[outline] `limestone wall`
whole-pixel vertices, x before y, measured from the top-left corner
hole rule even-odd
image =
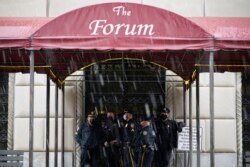
[[[237,150],[242,149],[238,143],[241,139],[237,136],[237,132],[241,126],[237,128],[237,122],[241,120],[241,117],[237,116],[237,113],[241,112],[241,108],[237,108],[238,105],[241,105],[241,99],[236,99],[241,96],[241,92],[236,91],[239,89],[239,85],[241,85],[241,75],[236,73],[215,73],[214,78],[214,126],[215,130],[214,132],[215,136],[214,140],[216,157],[215,162],[217,166],[226,162],[230,162],[227,166],[233,167],[237,166]],[[202,129],[201,152],[201,156],[202,166],[209,166],[210,158],[209,160],[210,142],[210,116],[209,83],[209,74],[203,72],[200,76],[200,125]],[[176,118],[183,121],[183,89],[180,85],[176,85],[174,94],[175,96],[173,101],[176,113]],[[196,127],[196,85],[194,82],[192,92],[192,120],[193,127]],[[189,106],[188,108],[189,100],[189,91],[187,91],[187,108],[186,106],[187,117],[189,120]],[[194,151],[194,165],[196,162],[196,155]],[[189,122],[187,119],[187,126],[189,126]]]
[[[29,91],[30,87],[29,86],[29,74],[21,74],[19,73],[15,75],[14,84],[14,89],[13,110],[14,111],[10,110],[14,116],[13,127],[13,139],[9,138],[13,144],[12,148],[15,150],[20,150],[25,151],[25,157],[24,166],[26,166],[28,161],[29,141],[29,95],[30,97]],[[42,74],[35,74],[34,106],[34,147],[34,165],[38,167],[45,166],[46,135],[46,75]],[[64,148],[65,150],[65,162],[66,166],[72,166],[72,155],[74,148],[75,121],[74,117],[76,112],[76,86],[73,84],[67,84],[65,87],[65,144]],[[55,143],[55,86],[53,82],[51,82],[50,93],[50,153],[50,161],[51,165],[53,164]],[[58,138],[58,151],[61,152],[61,135],[62,131],[61,127],[62,107],[62,92],[59,88],[58,105],[59,103]],[[59,152],[58,157],[59,161],[61,157]]]
[[[15,80],[15,85],[14,108],[14,150],[28,150],[29,130],[29,87],[29,74],[17,74]],[[46,145],[46,82],[46,75],[41,74],[37,74],[35,77],[34,105],[34,151],[45,151]],[[73,128],[75,108],[75,88],[72,84],[72,86],[66,86],[65,89],[65,137],[65,151],[72,151],[73,145]],[[50,111],[50,137],[50,148],[52,152],[54,148],[54,144],[55,114],[55,87],[53,83],[51,83],[51,87],[50,104],[51,102]],[[61,136],[61,122],[62,104],[61,95],[62,93],[60,89],[58,98],[59,102],[59,136]],[[59,150],[61,149],[61,141],[59,140],[58,146]]]
[[[237,108],[237,107],[241,101],[237,99],[239,93],[237,90],[241,84],[241,77],[239,73],[215,73],[215,93],[214,97],[215,111],[215,156],[216,166],[220,164],[228,164],[227,167],[233,167],[237,166],[237,155],[240,139],[237,134],[238,129],[237,124],[238,119],[237,112],[241,112],[241,108]],[[29,151],[29,128],[29,74],[16,74],[15,80],[14,103],[14,133],[13,144],[15,150],[20,150]],[[41,162],[45,162],[45,149],[46,145],[45,141],[46,137],[46,121],[45,117],[46,111],[46,76],[41,74],[35,74],[35,93],[34,124],[34,152],[35,150],[34,162],[36,162],[40,159],[41,161],[39,166],[44,166]],[[201,153],[201,162],[202,166],[209,166],[210,133],[209,86],[209,75],[203,72],[200,76],[200,123],[202,130]],[[69,166],[71,167],[74,148],[74,133],[76,124],[74,118],[77,106],[76,101],[77,95],[76,90],[76,86],[68,84],[65,88],[66,105],[65,106],[65,141],[66,161]],[[183,120],[183,89],[181,84],[174,84],[167,97],[173,99],[168,101],[171,110],[175,111],[175,117],[179,120]],[[50,149],[52,155],[53,155],[54,145],[54,121],[55,109],[54,105],[55,101],[55,86],[51,82],[51,117],[50,121],[51,125],[50,132]],[[194,82],[192,92],[192,108],[193,128],[196,124],[196,99],[195,84]],[[61,118],[61,91],[59,91],[59,153],[61,148]],[[183,155],[181,152],[177,157],[179,160],[177,165],[181,167],[181,163],[183,163]],[[188,91],[187,94],[187,116],[189,116],[188,105]],[[194,151],[193,160],[195,166],[196,160],[196,155]],[[50,161],[54,161],[52,156]]]
[[[224,74],[215,74],[215,142],[216,160],[217,166],[224,164],[223,166],[235,167],[237,163],[237,151],[238,147],[237,130],[236,126],[237,122],[237,102],[236,86],[239,81],[235,73],[228,73]],[[166,9],[187,17],[200,16],[246,17],[250,16],[250,0],[190,0],[186,1],[180,0],[169,1],[155,0],[127,0],[123,2],[141,3]],[[55,17],[71,10],[85,6],[99,3],[110,2],[119,2],[114,0],[49,0],[47,5],[46,0],[1,0],[0,5],[0,17],[45,17],[47,8],[49,17]],[[13,142],[13,148],[17,150],[28,150],[29,101],[29,74],[17,74],[15,78],[14,99],[14,106]],[[45,142],[45,135],[46,125],[45,121],[46,105],[46,75],[36,75],[35,82],[35,108],[34,131],[34,150],[42,153],[34,157],[35,161],[43,167],[43,163],[39,163],[39,157],[44,160]],[[209,78],[207,74],[201,74],[200,81],[201,126],[204,132],[202,139],[202,162],[204,162],[202,166],[209,165],[209,120]],[[76,87],[73,85],[68,85],[65,89],[66,100],[65,133],[65,151],[72,153],[74,146],[73,138],[75,123],[74,117],[76,96]],[[182,119],[182,87],[176,86],[174,92],[174,96],[173,105],[175,109],[177,118]],[[51,105],[51,142],[50,148],[52,152],[54,148],[54,119],[55,107]],[[51,104],[55,102],[55,87],[51,86]],[[195,89],[193,89],[193,116],[195,119]],[[61,116],[61,105],[59,100],[59,117]],[[60,117],[59,120],[59,137],[61,132],[60,126],[61,122]],[[59,141],[59,152],[61,147],[60,139]],[[59,90],[59,98],[60,100],[61,94]],[[68,156],[72,156],[70,153]]]

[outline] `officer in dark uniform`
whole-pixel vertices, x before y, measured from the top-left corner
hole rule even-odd
[[[96,116],[94,112],[91,112],[87,117],[86,122],[81,125],[77,133],[76,138],[77,143],[80,145],[81,149],[81,167],[84,167],[88,166],[93,167],[97,167],[97,160],[98,160],[100,156],[100,152],[99,147],[102,141],[101,142],[102,137],[102,133],[101,130],[95,123]]]
[[[105,140],[104,144],[106,152],[107,157],[106,166],[109,167],[119,167],[121,166],[119,161],[121,160],[119,149],[120,141],[119,129],[118,126],[117,121],[113,112],[107,112],[107,117],[106,119],[104,128]]]
[[[152,165],[153,160],[154,156],[154,152],[155,148],[154,145],[156,137],[156,134],[152,127],[150,120],[151,119],[145,118],[143,118],[143,119],[140,124],[141,124],[141,129],[138,133],[138,135],[136,143],[137,143],[139,147],[138,162],[137,166],[140,167],[151,167]]]
[[[178,140],[178,132],[181,132],[184,125],[182,122],[178,123],[174,120],[171,120],[169,117],[170,111],[169,109],[165,107],[161,112],[160,115],[160,119],[156,122],[157,132],[157,144],[159,148],[159,154],[156,155],[160,157],[160,161],[161,165],[159,166],[166,167],[167,167],[170,161],[172,153],[173,148],[177,148]]]
[[[135,149],[134,143],[136,135],[138,131],[138,124],[133,117],[133,114],[130,112],[126,110],[124,111],[123,120],[121,121],[121,125],[120,132],[121,136],[122,154],[123,167],[135,167],[134,154],[134,147]]]

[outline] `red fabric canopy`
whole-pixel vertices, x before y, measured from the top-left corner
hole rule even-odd
[[[191,50],[196,49],[203,49],[210,48],[212,36],[201,28],[189,20],[183,17],[168,11],[154,7],[139,4],[125,3],[107,3],[80,8],[59,16],[42,27],[32,36],[32,48],[61,49],[108,50],[178,50],[187,49]]]
[[[215,53],[215,60],[216,64],[227,64],[239,65],[250,64],[250,58],[249,54],[246,50],[236,51],[238,49],[250,49],[250,18],[191,18],[187,19],[171,12],[161,9],[145,5],[128,3],[107,3],[81,8],[67,13],[55,18],[0,18],[0,47],[2,50],[0,53],[0,69],[9,72],[28,72],[29,64],[29,51],[24,49],[36,49],[35,56],[35,64],[37,72],[48,72],[42,66],[48,65],[47,58],[49,57],[52,72],[62,81],[69,75],[76,70],[93,62],[115,58],[133,58],[151,61],[168,68],[172,70],[185,79],[189,79],[194,69],[197,59],[202,64],[208,64],[208,54],[203,54],[200,50],[213,49],[233,50],[229,52],[220,51]],[[215,70],[228,71],[239,71],[243,69],[239,68],[231,68],[227,65],[226,68],[219,67]],[[204,66],[201,71],[207,71],[208,67]]]
[[[199,17],[196,18],[192,17],[194,18],[189,18],[189,19],[197,24],[215,37],[214,42],[215,48],[220,49],[250,49],[250,18],[234,18],[214,17]]]
[[[7,18],[0,18],[0,48],[26,48],[30,47],[30,38],[32,34],[40,28],[46,23],[50,21],[52,19],[46,18],[9,18],[5,17]]]

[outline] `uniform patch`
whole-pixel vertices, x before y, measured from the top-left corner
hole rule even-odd
[[[155,131],[152,131],[152,135],[155,136],[156,136],[156,135]]]
[[[131,128],[134,128],[135,125],[132,123],[131,122],[131,126],[130,124]]]

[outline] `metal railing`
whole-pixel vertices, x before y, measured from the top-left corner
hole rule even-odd
[[[0,166],[3,167],[23,167],[23,156],[24,152],[20,151],[10,150],[0,150]]]

